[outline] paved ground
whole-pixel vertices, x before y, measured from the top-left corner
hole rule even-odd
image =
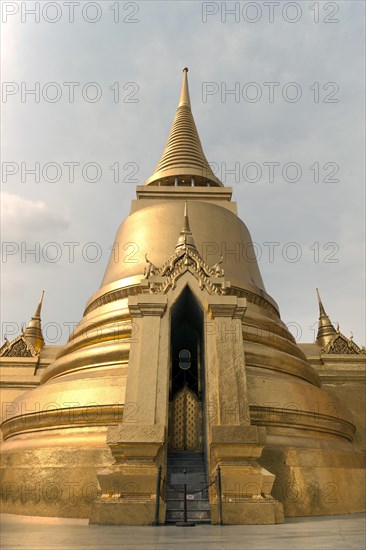
[[[89,526],[86,520],[78,520],[54,518],[40,518],[2,514],[1,519],[1,550],[138,550],[260,550],[326,550],[366,550],[366,514],[358,514],[328,517],[287,519],[285,524],[274,526],[199,526],[187,528],[171,526],[167,527],[121,527]]]

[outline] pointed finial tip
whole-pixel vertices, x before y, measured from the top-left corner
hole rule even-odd
[[[41,310],[43,302],[45,292],[46,291],[42,290],[40,299],[34,315],[33,318],[37,318],[36,317],[40,318]]]
[[[183,72],[188,72],[188,67],[184,67],[183,70]]]

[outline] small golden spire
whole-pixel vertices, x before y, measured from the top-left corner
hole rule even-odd
[[[189,224],[188,211],[187,201],[185,201],[184,212],[184,225],[182,229],[182,233],[192,234],[191,233]]]
[[[221,182],[214,174],[204,154],[191,109],[187,75],[188,71],[187,66],[183,70],[183,79],[180,97],[178,107],[163,154],[153,174],[145,183],[145,185],[182,186],[224,186]]]
[[[41,323],[41,311],[43,300],[44,295],[44,291],[42,291],[41,297],[36,309],[35,313],[31,319],[24,332],[24,336],[30,343],[38,354],[45,344],[42,332]]]
[[[326,313],[323,305],[321,299],[318,288],[316,288],[316,291],[318,300],[320,316],[325,315],[326,315]]]
[[[329,341],[333,339],[337,332],[330,320],[328,315],[326,314],[320,295],[318,288],[316,290],[318,299],[319,309],[319,316],[318,331],[316,339],[316,343],[324,348]]]
[[[196,249],[196,248],[192,233],[190,229],[188,213],[188,208],[187,201],[185,201],[184,212],[184,221],[182,230],[181,230],[179,239],[175,248],[177,250],[188,247]]]
[[[44,291],[43,289],[41,296],[41,297],[34,315],[34,318],[36,318],[36,317],[40,319],[41,312],[43,301],[44,295]]]

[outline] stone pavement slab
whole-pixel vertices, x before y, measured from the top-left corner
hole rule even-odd
[[[199,525],[189,528],[170,526],[147,527],[105,526],[88,526],[88,520],[57,518],[46,518],[1,514],[1,550],[151,550],[272,550],[366,550],[366,514],[357,514],[309,518],[287,518],[285,524],[270,526],[215,526]]]

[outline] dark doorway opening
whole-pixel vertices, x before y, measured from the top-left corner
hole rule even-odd
[[[166,491],[166,523],[171,524],[183,520],[184,503],[182,499],[184,485],[191,499],[187,505],[188,513],[188,522],[201,523],[210,523],[210,507],[207,486],[207,470],[205,456],[204,406],[205,392],[204,357],[204,320],[203,311],[191,290],[186,286],[172,309],[171,324],[171,360],[169,410],[169,436],[166,479],[168,483]],[[182,486],[182,473],[185,481]]]
[[[190,289],[186,287],[173,307],[171,321],[171,366],[170,389],[170,424],[169,429],[170,435],[169,440],[171,449],[180,450],[202,450],[202,420],[203,382],[203,312]]]

